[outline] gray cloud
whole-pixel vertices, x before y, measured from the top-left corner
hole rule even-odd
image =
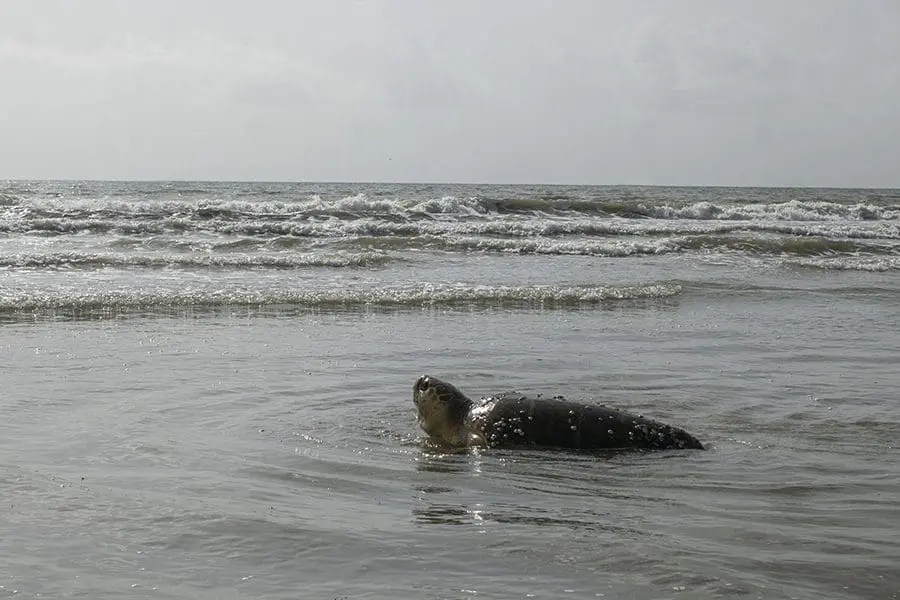
[[[252,4],[224,1],[129,3],[94,0],[77,2],[40,0],[0,5],[0,177],[284,179],[692,184],[898,186],[900,99],[900,4],[879,0],[728,3],[709,1],[513,1],[436,3],[401,0],[311,2],[263,1]]]

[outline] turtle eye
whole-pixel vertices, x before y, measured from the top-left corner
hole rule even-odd
[[[416,386],[418,390],[423,392],[428,390],[430,386],[430,382],[428,376],[424,376],[419,378]]]

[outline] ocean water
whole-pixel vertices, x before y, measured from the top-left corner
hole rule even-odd
[[[900,190],[878,190],[244,183],[7,182],[0,188],[0,597],[28,598],[895,598],[900,597]],[[426,444],[413,416],[412,384],[424,372],[449,380],[474,397],[509,390],[552,393],[632,410],[683,427],[706,443],[707,451],[596,453],[485,450],[447,454]]]

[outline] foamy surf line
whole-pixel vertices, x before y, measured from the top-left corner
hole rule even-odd
[[[463,251],[494,252],[510,254],[569,255],[612,257],[625,257],[639,255],[655,255],[691,251],[729,251],[736,250],[758,255],[777,255],[788,254],[807,255],[862,252],[893,254],[898,250],[896,241],[875,239],[868,242],[852,239],[841,240],[822,237],[777,235],[773,236],[727,235],[690,235],[642,238],[625,236],[603,239],[560,240],[551,238],[522,238],[504,239],[481,237],[430,236],[404,242],[410,246],[417,244],[419,248],[444,251]],[[368,245],[385,249],[402,249],[399,245],[377,241]]]
[[[842,257],[812,257],[784,261],[785,266],[800,267],[825,270],[845,271],[887,272],[900,270],[900,257],[896,256],[846,256]]]
[[[350,267],[375,267],[384,265],[394,259],[384,254],[378,253],[340,253],[318,254],[283,253],[261,254],[141,254],[64,252],[0,255],[0,267],[43,269],[93,269],[110,267],[115,268],[166,268],[177,267],[187,269],[198,268],[247,269],[285,269],[327,267],[333,268]]]
[[[680,295],[681,285],[670,283],[656,283],[643,285],[619,286],[505,286],[431,285],[349,290],[284,291],[263,292],[243,289],[227,290],[189,290],[119,291],[80,293],[59,292],[11,294],[0,296],[0,313],[13,314],[61,311],[119,311],[206,307],[245,307],[278,306],[317,309],[342,308],[367,308],[462,307],[466,306],[563,308],[661,300]]]
[[[625,235],[694,235],[740,233],[767,233],[800,236],[834,236],[864,239],[900,239],[900,226],[897,221],[864,221],[842,220],[805,222],[766,220],[723,221],[646,219],[628,220],[615,218],[569,219],[538,217],[499,218],[484,220],[390,220],[367,217],[349,220],[271,220],[264,218],[249,218],[241,221],[221,220],[196,220],[172,217],[148,221],[121,219],[73,219],[68,217],[36,220],[0,220],[0,233],[45,236],[49,235],[66,236],[85,234],[111,234],[140,238],[163,235],[192,233],[264,238],[283,237],[287,238],[414,237],[448,235],[479,235],[512,238]]]
[[[248,218],[301,219],[324,216],[345,219],[376,217],[428,218],[432,216],[456,216],[463,217],[511,214],[515,215],[614,216],[627,219],[734,220],[772,219],[786,221],[873,220],[900,220],[900,204],[881,205],[869,202],[844,203],[812,198],[783,200],[773,198],[766,202],[731,201],[723,199],[686,202],[670,201],[658,204],[649,201],[625,198],[616,199],[564,198],[526,196],[493,199],[474,196],[458,196],[373,198],[362,193],[341,198],[325,199],[315,194],[300,198],[268,199],[203,198],[179,200],[95,198],[82,197],[21,199],[10,196],[0,202],[8,214],[27,219],[57,218],[64,217],[79,219],[100,218],[150,219],[181,218],[192,220],[244,220]]]

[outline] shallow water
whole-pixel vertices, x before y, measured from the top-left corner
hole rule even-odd
[[[587,251],[615,243],[608,233],[576,233],[585,240],[522,237],[536,248],[563,241],[584,251],[574,254],[505,252],[489,247],[434,246],[425,233],[365,236],[342,233],[314,241],[296,235],[274,247],[266,234],[232,234],[208,229],[159,234],[159,215],[128,231],[75,226],[51,233],[29,222],[43,201],[57,211],[55,224],[97,220],[103,210],[116,223],[137,204],[156,202],[153,184],[109,184],[131,190],[125,199],[39,197],[19,192],[1,207],[7,227],[0,240],[0,295],[5,301],[0,329],[0,499],[0,597],[321,598],[895,598],[900,596],[900,469],[896,461],[900,422],[898,356],[897,208],[887,193],[802,200],[824,217],[817,221],[783,220],[788,228],[830,227],[818,251],[802,245],[808,234],[788,233],[777,250],[758,241],[774,234],[762,230],[785,191],[710,202],[703,190],[622,200],[622,204],[654,206],[657,216],[608,216],[610,204],[551,216],[566,226],[579,219],[603,227],[645,228],[627,243],[653,244],[646,228],[741,227],[754,244],[680,247],[672,251],[615,255]],[[513,389],[557,394],[610,404],[684,427],[707,444],[707,451],[591,454],[495,450],[444,455],[425,444],[414,420],[411,384],[426,371],[454,383],[473,396]],[[372,187],[320,199],[317,210],[369,210],[382,197],[392,210],[337,222],[445,221],[452,224],[521,221],[532,227],[547,215],[513,213],[496,203],[533,202],[535,193],[495,188],[486,212],[401,214],[400,204],[466,205],[450,192]],[[340,244],[380,258],[372,264],[301,264],[298,256],[337,257]],[[193,192],[182,211],[238,201],[212,197],[219,184]],[[278,186],[263,202],[315,202]],[[840,240],[879,240],[880,249],[840,249]],[[208,258],[236,252],[250,261],[208,265]],[[241,250],[209,250],[205,235]],[[716,219],[724,211],[741,209],[745,219]],[[64,257],[107,256],[99,265]],[[245,229],[257,216],[232,219]],[[864,230],[887,237],[846,237]]]

